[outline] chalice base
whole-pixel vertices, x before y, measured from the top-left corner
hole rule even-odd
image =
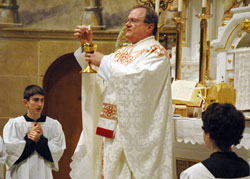
[[[92,68],[90,64],[88,64],[88,66],[84,69],[80,71],[80,74],[87,73],[97,73],[97,71]]]

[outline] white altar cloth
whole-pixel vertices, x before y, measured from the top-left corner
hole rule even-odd
[[[175,133],[176,141],[179,142],[189,143],[196,144],[204,144],[203,137],[203,130],[201,129],[202,125],[202,120],[197,118],[190,118],[178,117],[174,117],[175,129]],[[243,147],[247,150],[249,150],[250,148],[250,124],[248,120],[246,123],[246,127],[243,136],[243,138],[240,143],[235,147],[239,149],[239,148]]]

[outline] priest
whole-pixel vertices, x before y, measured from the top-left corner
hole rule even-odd
[[[120,178],[124,179],[137,178],[166,178],[170,179],[174,178],[173,165],[173,127],[170,70],[170,63],[168,53],[164,47],[155,39],[157,29],[158,17],[152,9],[144,6],[137,6],[130,11],[126,24],[126,31],[125,36],[131,44],[118,50],[112,54],[106,55],[96,51],[93,53],[84,53],[80,47],[75,53],[75,56],[82,68],[85,68],[88,62],[95,66],[99,67],[97,74],[82,74],[82,108],[83,130],[82,134],[73,158],[71,175],[73,179],[78,177],[83,179],[86,173],[93,178]],[[93,36],[92,30],[87,25],[82,25],[77,27],[74,34],[80,41],[83,47],[87,44],[91,44]]]

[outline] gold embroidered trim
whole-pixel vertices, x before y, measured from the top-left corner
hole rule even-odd
[[[122,64],[127,65],[131,63],[137,58],[143,54],[146,53],[155,53],[159,56],[166,56],[168,59],[169,57],[167,50],[163,47],[158,44],[153,44],[155,45],[152,45],[147,49],[134,50],[134,46],[133,45],[122,48],[118,50],[115,54],[115,56],[114,61],[118,62]]]
[[[113,104],[105,103],[103,103],[102,108],[102,112],[101,110],[100,116],[101,118],[105,118],[115,120],[117,119],[117,106]]]

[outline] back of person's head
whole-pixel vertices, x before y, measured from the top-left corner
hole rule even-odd
[[[144,21],[144,23],[148,24],[152,24],[154,25],[153,34],[155,36],[157,32],[158,19],[158,15],[156,14],[154,10],[146,6],[140,5],[136,6],[131,10],[139,8],[143,8],[146,9],[146,13]]]
[[[232,145],[236,145],[239,144],[241,139],[242,139],[244,130],[245,128],[245,119],[243,114],[239,111],[231,104],[222,104],[214,103],[210,105],[209,105],[206,111],[203,112],[202,117],[203,125],[202,129],[203,129],[205,133],[209,133],[210,137],[213,141],[213,142],[219,149],[223,151],[227,151]]]
[[[44,92],[42,88],[40,86],[36,85],[30,85],[26,87],[24,91],[24,99],[25,99],[29,101],[30,97],[36,95],[36,94],[40,94],[40,95],[44,96]]]

